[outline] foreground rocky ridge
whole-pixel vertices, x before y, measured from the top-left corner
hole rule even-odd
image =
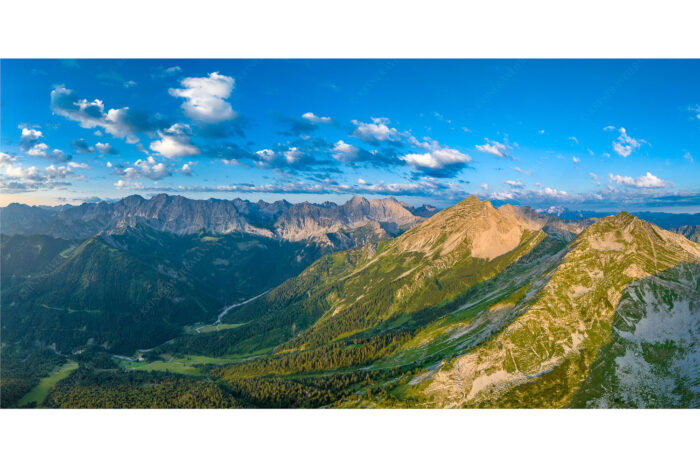
[[[593,363],[602,357],[599,350],[612,340],[613,321],[633,298],[621,299],[635,293],[627,288],[635,281],[651,281],[667,290],[661,293],[668,301],[670,292],[678,287],[698,287],[697,277],[700,248],[682,236],[666,231],[623,212],[595,223],[569,245],[567,254],[548,279],[546,285],[528,301],[527,295],[513,305],[504,305],[512,309],[512,319],[495,337],[447,365],[433,376],[424,391],[428,404],[443,406],[522,406],[560,407],[572,404],[597,404],[576,395]],[[666,337],[673,342],[685,340],[684,347],[694,359],[698,359],[698,348],[689,348],[688,340],[698,340],[697,294],[675,294],[680,301],[669,309],[690,307],[694,328],[669,332]],[[668,311],[642,302],[637,303],[637,319],[664,320]],[[665,272],[679,267],[684,270],[684,283],[665,283],[653,277],[664,277]],[[614,396],[621,398],[631,397],[623,392]]]

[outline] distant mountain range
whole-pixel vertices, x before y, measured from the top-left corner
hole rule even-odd
[[[676,213],[654,212],[645,211],[643,212],[631,212],[638,218],[655,224],[664,229],[676,228],[688,225],[694,226],[700,224],[700,213]],[[554,215],[563,219],[573,220],[588,219],[598,219],[616,214],[616,212],[603,212],[591,211],[571,210],[559,207],[553,207],[537,211]]]
[[[96,203],[54,210],[13,204],[0,211],[0,299],[2,303],[2,406],[24,405],[22,397],[55,367],[80,364],[40,402],[55,407],[699,407],[700,245],[688,239],[697,238],[697,226],[685,225],[670,232],[626,212],[601,218],[567,219],[520,206],[499,206],[472,196],[442,211],[425,206],[416,210],[393,199],[369,200],[357,196],[344,204],[196,200],[160,195],[148,200],[134,195],[115,203]]]
[[[393,198],[369,200],[356,196],[343,205],[327,202],[320,204],[305,203],[293,204],[283,200],[271,203],[242,200],[194,200],[183,197],[160,194],[148,199],[134,195],[113,203],[102,202],[55,209],[35,207],[14,203],[0,209],[0,234],[44,234],[58,238],[73,239],[86,238],[102,232],[111,233],[139,225],[145,225],[156,230],[169,232],[179,235],[191,234],[203,231],[218,234],[237,232],[292,241],[309,241],[330,245],[334,242],[326,235],[340,233],[333,238],[343,246],[351,246],[352,240],[346,241],[343,237],[351,237],[354,230],[369,225],[377,239],[393,236],[419,223],[436,212],[436,208],[426,205],[414,208]]]

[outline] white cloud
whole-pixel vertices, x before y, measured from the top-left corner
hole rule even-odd
[[[691,163],[694,163],[694,159],[692,155],[688,152],[686,152],[683,157]]]
[[[147,159],[139,159],[130,167],[123,168],[122,166],[115,166],[115,172],[121,177],[131,180],[141,178],[148,178],[152,180],[158,180],[168,176],[171,174],[169,167],[163,163],[159,163],[150,155]]]
[[[588,176],[594,180],[597,180],[598,178],[597,174],[593,173],[594,172],[589,172]]]
[[[296,147],[292,147],[283,153],[288,164],[292,165],[293,164],[302,157],[303,153]]]
[[[572,160],[574,164],[578,164],[580,161],[580,159],[578,157],[574,156],[573,155]]]
[[[34,146],[39,143],[39,140],[43,135],[41,131],[29,128],[23,127],[21,129],[20,144],[20,148],[24,150],[30,149]]]
[[[16,157],[10,156],[9,154],[2,152],[0,152],[0,167],[6,167],[15,165],[17,161]]]
[[[366,185],[369,183],[367,182],[362,178],[358,178],[357,183],[361,185]]]
[[[532,172],[527,170],[525,170],[519,167],[513,167],[513,171],[514,169],[515,171],[523,174],[528,176],[532,174]]]
[[[135,81],[131,80],[124,82],[124,87],[127,88],[131,88],[137,85],[137,84]]]
[[[384,141],[394,141],[400,138],[399,132],[394,128],[387,126],[391,122],[386,118],[372,118],[372,123],[359,122],[358,120],[352,120],[352,122],[356,127],[353,136],[357,137],[367,142]]]
[[[546,187],[542,190],[539,191],[543,195],[550,197],[558,198],[562,198],[568,196],[567,192],[565,191],[549,188],[551,187]]]
[[[696,105],[694,106],[690,106],[688,110],[696,115],[696,118],[700,119],[700,105]]]
[[[645,173],[647,174],[635,178],[628,176],[617,175],[609,174],[610,181],[621,185],[638,188],[658,188],[668,186],[670,182],[662,180],[649,172]]]
[[[192,169],[190,165],[191,164],[186,163],[182,165],[181,172],[182,174],[187,176],[192,175]]]
[[[514,193],[508,192],[495,192],[490,195],[490,199],[502,200],[502,201],[514,199],[515,195]]]
[[[513,188],[520,188],[524,186],[522,182],[519,180],[514,181],[512,180],[507,180],[503,182]]]
[[[70,120],[78,122],[82,128],[101,128],[115,137],[124,139],[131,144],[137,143],[139,139],[135,134],[139,132],[150,131],[152,127],[146,116],[127,107],[116,109],[110,109],[105,112],[105,107],[103,101],[99,99],[92,100],[80,99],[74,91],[66,88],[62,85],[57,85],[51,93],[51,107],[54,112]]]
[[[500,158],[509,158],[507,153],[508,145],[494,141],[492,142],[487,139],[485,144],[481,145],[476,145],[475,147],[478,151],[493,155]]]
[[[609,125],[605,127],[602,129],[605,131],[612,131],[616,129],[616,127],[611,125]]]
[[[44,157],[48,156],[46,151],[50,148],[44,143],[35,143],[31,148],[26,151],[28,155],[35,157]]]
[[[49,146],[45,143],[40,141],[44,134],[39,130],[20,125],[21,132],[19,146],[29,156],[41,158],[52,159],[58,162],[64,162],[67,158],[63,151],[58,149],[50,150]]]
[[[408,154],[400,158],[406,161],[411,167],[418,168],[441,169],[453,165],[462,165],[472,161],[471,157],[456,150],[448,148],[444,148],[421,154]]]
[[[32,179],[36,180],[41,178],[38,170],[36,166],[32,166],[27,168],[26,169],[18,165],[14,166],[10,166],[6,167],[5,171],[5,175],[8,177],[13,178]]]
[[[640,147],[642,143],[646,143],[644,140],[640,140],[630,137],[627,133],[625,128],[621,127],[619,130],[619,135],[616,141],[612,143],[613,150],[618,154],[623,157],[627,157],[636,149]]]
[[[567,138],[576,144],[579,144],[579,142],[577,138],[578,137],[573,136],[569,136],[571,137]]]
[[[182,106],[185,115],[195,120],[206,123],[217,123],[235,118],[236,114],[229,103],[225,100],[229,97],[234,87],[234,79],[229,76],[222,75],[217,72],[213,72],[206,77],[192,77],[184,78],[181,82],[182,88],[172,88],[168,90],[172,96],[186,99]]]
[[[330,123],[332,118],[328,117],[323,117],[317,116],[313,113],[311,112],[307,112],[302,115],[302,118],[307,120],[313,123]]]
[[[338,140],[334,145],[332,151],[332,157],[337,160],[343,162],[347,163],[351,162],[357,158],[360,149],[352,145],[346,143],[342,140]]]
[[[71,168],[77,168],[84,169],[89,168],[88,164],[84,163],[72,162],[68,162],[68,166]]]
[[[275,159],[276,155],[275,151],[268,149],[264,149],[256,152],[256,153],[263,162],[268,163],[272,162]]]
[[[169,129],[157,132],[162,139],[150,143],[150,149],[168,158],[197,155],[201,152],[198,147],[191,143],[190,138],[192,133],[189,125],[178,123],[171,126]]]
[[[107,154],[114,155],[118,154],[118,151],[113,147],[112,147],[110,143],[103,143],[99,142],[95,144],[95,149],[102,154]]]
[[[490,188],[490,186],[488,184],[484,183],[479,186],[484,190],[488,191]]]
[[[114,183],[114,185],[116,188],[121,190],[126,189],[143,189],[144,187],[143,183],[137,182],[128,182],[122,179],[121,179]]]

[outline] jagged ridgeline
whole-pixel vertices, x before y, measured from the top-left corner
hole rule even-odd
[[[48,347],[58,351],[55,364],[72,374],[55,385],[43,402],[54,407],[152,406],[139,388],[148,388],[156,406],[179,406],[167,397],[186,399],[188,406],[313,407],[699,407],[700,245],[624,212],[600,219],[567,220],[509,204],[497,208],[472,196],[438,213],[428,207],[413,209],[394,200],[367,200],[357,197],[343,205],[194,201],[163,196],[147,200],[135,196],[110,205],[101,203],[70,213],[38,218],[42,228],[14,219],[10,224],[16,234],[2,237],[3,360],[12,361],[14,402],[46,369],[30,371],[17,362]],[[87,223],[74,231],[91,231],[88,239],[56,233],[75,223]],[[80,369],[73,372],[67,360],[79,361]]]

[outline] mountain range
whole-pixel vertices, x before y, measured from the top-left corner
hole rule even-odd
[[[114,203],[96,203],[54,210],[14,204],[0,211],[3,389],[2,406],[99,407],[696,407],[700,406],[698,335],[700,331],[700,244],[688,239],[697,236],[697,226],[680,227],[677,234],[624,212],[601,218],[566,219],[521,206],[498,206],[472,196],[444,210],[410,207],[393,199],[372,200],[356,197],[344,204],[198,200],[158,195],[148,200],[134,195]],[[48,393],[32,402],[28,391],[59,370],[68,372]]]
[[[369,225],[378,238],[396,234],[417,224],[436,212],[435,208],[426,205],[414,208],[393,198],[367,200],[357,195],[341,206],[331,202],[320,204],[305,203],[293,204],[283,200],[271,203],[242,200],[197,200],[160,194],[147,199],[135,194],[113,203],[101,202],[51,209],[14,203],[0,209],[0,234],[44,234],[59,238],[72,239],[85,238],[103,232],[111,233],[139,225],[145,225],[155,230],[169,232],[179,235],[193,234],[202,231],[218,234],[240,232],[270,238],[331,244],[328,234],[338,233],[352,236],[354,230]]]

